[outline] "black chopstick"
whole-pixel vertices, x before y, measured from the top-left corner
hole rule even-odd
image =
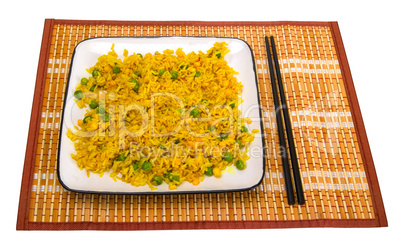
[[[289,163],[288,164],[288,159],[285,136],[284,135],[284,129],[282,121],[282,112],[280,108],[279,99],[277,91],[276,82],[274,71],[272,63],[270,48],[269,44],[268,37],[265,37],[266,46],[270,76],[274,102],[275,111],[279,138],[280,144],[280,153],[281,155],[284,174],[285,184],[286,193],[287,193],[288,204],[291,205],[295,204],[295,201],[292,181]]]
[[[286,141],[284,136],[285,132],[283,127],[282,118],[285,124],[290,156],[294,182],[298,202],[301,206],[305,201],[299,167],[290,120],[289,113],[286,102],[280,70],[274,38],[272,35],[270,38],[272,50],[272,57],[271,55],[268,37],[265,37],[266,46],[271,82],[274,100],[276,117],[281,149],[281,154],[282,158],[285,182],[286,190],[288,198],[288,204],[292,206],[295,202],[293,191],[292,177],[291,175],[286,145]],[[281,101],[281,105],[280,105],[277,91],[276,82],[278,83],[279,92]],[[272,59],[274,60],[276,76],[274,74],[274,69],[272,63]]]

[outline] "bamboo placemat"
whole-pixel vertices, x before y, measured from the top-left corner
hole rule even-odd
[[[323,227],[364,227],[387,226],[387,221],[373,162],[339,28],[337,22],[197,22],[171,21],[167,22],[139,21],[92,21],[47,19],[45,23],[37,76],[21,189],[17,228],[21,230],[116,230],[254,228]],[[266,146],[268,147],[265,177],[259,186],[250,191],[225,193],[168,195],[103,195],[76,193],[65,190],[57,180],[57,151],[64,96],[74,46],[84,39],[105,36],[206,36],[233,37],[245,40],[252,48],[256,63]],[[290,110],[306,200],[306,205],[287,206],[282,171],[274,110],[266,57],[264,39],[265,35],[273,35],[276,41],[285,90]]]

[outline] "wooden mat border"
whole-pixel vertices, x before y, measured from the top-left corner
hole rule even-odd
[[[45,19],[41,46],[30,122],[22,177],[20,197],[16,229],[21,230],[148,230],[211,229],[250,229],[273,228],[295,228],[318,227],[384,227],[388,226],[385,210],[371,152],[351,74],[338,23],[334,22],[310,22],[288,21],[255,22],[247,21],[236,22],[194,21],[131,21],[109,20],[77,20],[55,19]],[[164,25],[173,25],[184,26],[188,25],[219,26],[225,25],[258,26],[294,25],[303,26],[326,26],[330,27],[336,48],[348,98],[362,156],[363,163],[368,181],[374,209],[375,218],[367,220],[335,220],[330,219],[285,221],[235,221],[223,222],[218,221],[184,222],[147,222],[125,223],[98,223],[92,222],[50,223],[28,222],[30,190],[33,178],[32,174],[35,162],[35,155],[41,115],[41,105],[43,101],[46,73],[46,66],[49,56],[49,48],[53,26],[58,24],[79,25],[149,25],[153,26]]]

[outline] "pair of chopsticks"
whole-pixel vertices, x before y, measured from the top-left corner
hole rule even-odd
[[[289,163],[285,134],[286,134],[289,148],[290,159],[293,173],[294,187],[295,187],[298,204],[303,205],[305,201],[298,163],[293,136],[289,114],[282,82],[281,74],[277,54],[274,38],[273,36],[270,37],[271,45],[269,45],[268,37],[265,37],[266,48],[271,82],[273,94],[276,117],[280,143],[280,154],[282,158],[283,167],[286,190],[289,205],[295,204],[295,200],[293,186],[291,170]],[[276,84],[278,84],[281,104],[279,102],[278,92]],[[284,131],[283,121],[285,124],[285,129]],[[275,66],[275,70],[274,72],[273,61]],[[272,50],[272,57],[271,54],[271,48]]]

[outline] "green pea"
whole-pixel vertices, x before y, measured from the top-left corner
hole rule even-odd
[[[171,181],[175,181],[180,182],[180,179],[178,175],[174,175],[170,172],[166,172],[168,173],[164,174],[164,177],[169,179]]]
[[[89,91],[94,92],[95,88],[96,88],[96,84],[95,84],[93,85],[92,85],[90,89],[89,90]]]
[[[240,170],[244,170],[245,168],[245,163],[241,160],[237,160],[236,163],[236,168]]]
[[[139,84],[137,80],[133,78],[129,81],[132,83],[134,83],[134,87],[132,88],[134,91],[138,91],[139,88]]]
[[[229,135],[229,133],[221,133],[220,135],[221,139],[227,139]]]
[[[118,66],[114,66],[112,70],[115,74],[117,74],[121,72],[121,70]]]
[[[194,108],[190,113],[190,115],[194,117],[198,117],[200,114],[199,110],[196,108]]]
[[[88,79],[84,77],[81,79],[81,84],[83,85],[87,85],[88,81]]]
[[[97,101],[93,100],[92,100],[89,105],[90,108],[93,109],[94,109],[98,107],[98,105]]]
[[[140,76],[141,74],[141,72],[137,70],[138,71],[136,71],[133,73],[137,76]]]
[[[213,131],[216,129],[216,126],[210,125],[209,127],[208,125],[208,130],[212,132]]]
[[[134,170],[137,170],[139,167],[139,161],[137,161],[131,165]]]
[[[92,71],[92,76],[95,77],[99,75],[99,70],[95,69]]]
[[[91,116],[87,116],[83,119],[83,123],[87,123],[91,121],[92,119],[92,117]]]
[[[223,159],[228,162],[231,162],[233,159],[233,155],[230,153],[226,153],[225,155],[224,153]]]
[[[213,168],[212,167],[208,167],[206,171],[205,170],[205,175],[210,176],[214,175],[213,174]]]
[[[217,58],[221,58],[221,51],[217,51],[215,55],[216,55]]]
[[[171,175],[170,178],[171,181],[175,181],[180,182],[180,179],[178,175]]]
[[[141,167],[145,172],[148,172],[152,171],[152,165],[151,163],[147,161],[148,162],[144,162]]]
[[[240,140],[241,139],[237,139],[236,142],[239,146],[240,150],[241,149],[245,146],[244,145]]]
[[[232,109],[233,108],[235,107],[235,103],[234,102],[229,105]]]
[[[180,141],[181,140],[177,139],[173,142],[176,144],[180,143]]]
[[[159,75],[162,76],[164,74],[165,70],[163,69],[162,68],[159,72]]]
[[[177,79],[178,77],[178,72],[176,71],[172,71],[170,72],[171,76],[171,79]]]
[[[74,92],[74,97],[78,100],[82,99],[83,97],[83,92],[79,90],[78,90]]]
[[[241,132],[246,132],[244,133],[248,132],[248,128],[244,126],[241,127]]]
[[[104,122],[108,122],[110,119],[110,118],[109,114],[104,114],[100,116],[101,118]]]
[[[118,161],[123,161],[128,157],[124,154],[126,153],[123,153],[119,155],[116,159]]]
[[[154,185],[158,185],[162,184],[163,180],[163,178],[161,176],[157,175],[153,177],[151,181],[152,184]]]
[[[96,113],[102,114],[105,113],[105,108],[101,106],[98,108],[97,107]]]
[[[201,76],[201,73],[200,72],[196,72],[195,77],[197,77]]]

